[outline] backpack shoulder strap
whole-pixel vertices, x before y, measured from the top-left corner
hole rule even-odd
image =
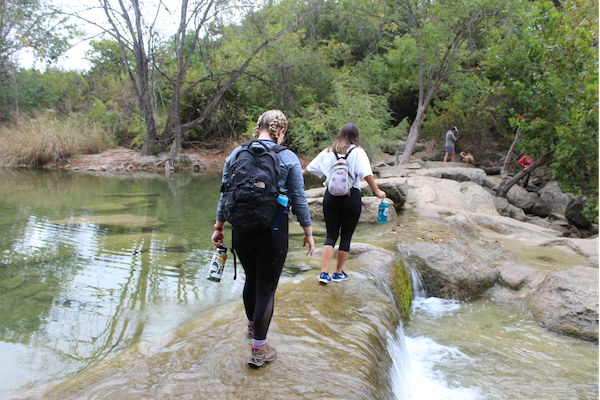
[[[355,147],[351,147],[346,154],[342,156],[338,156],[338,154],[334,149],[333,151],[336,157],[336,160],[342,159],[347,160],[348,157],[351,152],[356,146]]]
[[[271,147],[271,151],[272,150],[276,153],[278,153],[282,151],[287,149],[287,147],[281,145],[275,144],[275,145]]]

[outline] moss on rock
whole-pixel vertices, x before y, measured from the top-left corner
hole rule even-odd
[[[409,316],[413,295],[412,290],[412,286],[410,277],[406,269],[403,261],[395,262],[394,268],[393,287],[396,300],[399,305],[401,317],[403,321],[407,320]]]

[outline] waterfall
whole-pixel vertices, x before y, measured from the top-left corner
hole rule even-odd
[[[388,350],[392,359],[392,364],[390,374],[392,378],[392,389],[396,400],[472,400],[484,398],[478,388],[454,387],[449,386],[448,381],[439,366],[451,367],[456,364],[470,361],[469,357],[455,347],[442,345],[429,338],[421,336],[415,337],[406,336],[404,327],[401,322],[395,334],[388,337]],[[407,250],[398,246],[404,264],[411,277],[413,288],[413,303],[411,309],[411,319],[417,318],[421,315],[434,318],[457,311],[462,306],[458,300],[450,300],[428,297],[426,288],[418,269],[412,264],[408,258]]]
[[[421,275],[419,271],[409,259],[409,250],[399,245],[398,248],[401,257],[404,263],[406,270],[410,274],[413,291],[413,298],[428,298],[427,290],[423,282]]]

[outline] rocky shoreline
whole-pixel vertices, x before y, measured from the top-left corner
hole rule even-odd
[[[534,195],[520,187],[514,187],[502,202],[497,201],[490,188],[499,183],[499,178],[488,175],[481,169],[455,163],[419,162],[395,167],[384,165],[374,168],[382,178],[377,180],[379,187],[386,192],[393,205],[389,210],[401,209],[405,212],[415,212],[420,216],[445,221],[459,236],[453,240],[444,241],[433,238],[429,241],[400,244],[399,249],[405,266],[416,268],[424,283],[429,296],[460,300],[486,296],[497,302],[516,302],[529,311],[542,326],[552,331],[598,343],[599,306],[598,241],[597,226],[589,226],[584,238],[565,227],[570,224],[564,215],[565,200],[557,193],[558,185],[547,185],[549,197],[544,189]],[[554,271],[545,274],[530,266],[517,263],[513,255],[503,250],[496,240],[514,241],[537,252],[550,247],[580,257],[586,265],[580,265],[565,271]],[[363,182],[363,214],[360,219],[367,222],[376,220],[377,198],[370,197],[370,188]],[[312,217],[317,220],[322,219],[322,199],[324,188],[306,190]],[[544,218],[524,212],[541,208],[540,203],[550,209],[552,214]],[[547,197],[558,199],[553,203]]]

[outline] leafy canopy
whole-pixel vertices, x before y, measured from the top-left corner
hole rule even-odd
[[[519,127],[523,137],[518,144],[520,150],[534,158],[548,150],[552,152],[550,166],[553,176],[564,191],[587,196],[589,210],[597,219],[598,205],[598,4],[595,0],[569,1],[562,2],[562,7],[556,8],[552,2],[533,2],[531,17],[507,43],[505,48],[501,43],[492,49],[491,66],[499,75],[505,84],[506,93],[512,97],[514,114],[510,121],[513,127]]]

